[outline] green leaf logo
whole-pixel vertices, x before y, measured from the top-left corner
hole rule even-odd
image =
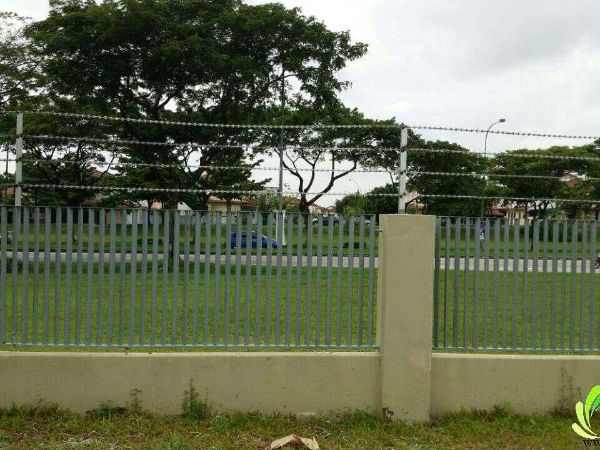
[[[577,418],[579,423],[573,423],[572,428],[579,436],[585,439],[596,440],[600,440],[600,436],[595,433],[591,428],[591,418],[596,411],[600,406],[600,386],[594,386],[589,393],[584,404],[581,402],[577,402],[576,409]]]

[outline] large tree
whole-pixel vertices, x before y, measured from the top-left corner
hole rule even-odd
[[[29,26],[27,34],[44,60],[43,66],[48,89],[54,98],[72,98],[80,110],[132,118],[141,118],[219,123],[278,123],[280,119],[280,101],[290,106],[300,99],[317,109],[339,104],[338,94],[347,84],[336,75],[348,62],[365,54],[365,45],[351,43],[348,33],[332,32],[314,18],[303,16],[298,9],[288,9],[278,4],[250,6],[239,0],[107,0],[99,4],[91,0],[53,0],[48,18]],[[220,174],[205,168],[193,168],[194,164],[228,166],[252,164],[243,148],[223,150],[209,145],[241,145],[254,143],[261,139],[254,130],[146,125],[124,123],[113,126],[112,135],[120,138],[173,143],[171,147],[140,145],[124,147],[120,160],[127,163],[159,163],[172,166],[168,169],[136,168],[131,164],[120,168],[123,183],[146,187],[215,189],[258,185],[248,182],[248,169]],[[163,201],[172,206],[185,197],[181,194],[138,194],[139,198]],[[191,141],[208,144],[192,155],[186,143]],[[185,199],[201,207],[207,196],[192,198]],[[286,84],[288,88],[282,99],[280,87]]]
[[[527,199],[512,202],[526,209],[532,208],[536,217],[543,217],[547,215],[549,208],[563,205],[555,205],[554,199],[567,197],[580,199],[585,192],[581,184],[576,188],[571,188],[561,179],[566,173],[571,173],[581,177],[581,183],[586,184],[585,178],[597,168],[598,164],[587,160],[568,159],[568,157],[591,157],[590,146],[576,147],[562,147],[556,146],[546,149],[522,149],[509,151],[496,155],[491,162],[491,177],[502,190],[505,197],[514,197]]]

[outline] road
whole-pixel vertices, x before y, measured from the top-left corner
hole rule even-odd
[[[518,272],[524,272],[527,261],[527,272],[533,272],[534,259],[518,259]],[[561,258],[556,265],[556,271],[560,273],[565,272],[570,273],[572,269],[572,261],[567,259],[563,269],[563,262]],[[583,273],[583,262],[579,260],[575,262],[576,273]],[[515,266],[515,261],[511,257],[505,270],[512,272]],[[331,267],[335,268],[340,267],[338,256],[334,256],[331,261]],[[553,259],[546,259],[546,266],[549,273],[553,271]],[[459,270],[464,270],[467,264],[465,258],[459,258]],[[544,259],[537,259],[538,272],[542,273],[544,265]],[[482,257],[479,261],[479,271],[484,272],[486,260]],[[298,267],[298,256],[293,254],[290,266]],[[474,271],[475,260],[471,257],[468,262],[469,270]],[[455,259],[450,257],[448,268],[453,271],[455,267]],[[56,252],[49,252],[49,262],[56,262]],[[341,267],[349,267],[349,261],[348,257],[343,257]],[[353,267],[360,268],[360,259],[355,256],[353,262]],[[498,263],[500,272],[505,271],[504,260],[500,259]],[[494,260],[489,258],[488,263],[490,272],[494,271]],[[95,252],[92,257],[93,262],[100,262],[100,254]],[[301,266],[306,267],[308,263],[308,257],[304,256],[301,260]],[[83,252],[81,257],[84,264],[88,262],[88,253]],[[268,257],[263,255],[261,259],[261,265],[266,266],[268,262]],[[441,257],[439,266],[442,270],[446,268],[445,259]],[[312,267],[317,267],[318,257],[312,257],[311,261]],[[217,258],[214,254],[209,256],[209,261],[216,264]],[[327,257],[322,257],[322,266],[327,268],[328,262]],[[365,256],[363,264],[366,269],[370,263],[369,258]],[[257,256],[251,256],[251,264],[256,265],[258,261]],[[115,253],[115,260],[118,264],[121,259],[121,253]],[[273,267],[278,262],[276,253],[271,260]],[[590,273],[590,262],[586,261],[585,273]],[[59,259],[64,263],[66,259],[66,253],[62,252]],[[226,262],[226,256],[221,254],[220,261],[223,266]],[[42,263],[45,258],[44,252],[39,252],[39,259]],[[236,258],[235,251],[231,257],[231,264],[235,265]],[[127,263],[131,261],[131,254],[127,253],[124,258]],[[142,261],[142,254],[137,253],[136,258],[137,263]],[[151,264],[153,254],[147,254],[147,262]],[[288,266],[287,256],[283,255],[283,265]],[[77,259],[77,253],[72,253],[72,260],[74,264]],[[201,263],[206,261],[206,255],[199,255]],[[30,263],[34,258],[34,253],[30,251],[29,256]],[[104,263],[109,263],[109,256],[104,254]],[[242,254],[242,264],[246,265],[246,255]],[[378,268],[378,258],[374,257],[374,266]],[[18,259],[23,260],[23,252],[18,252]],[[195,256],[190,254],[190,262],[195,262]],[[163,254],[157,255],[159,261],[163,261]],[[7,252],[8,257],[12,257],[12,252]]]

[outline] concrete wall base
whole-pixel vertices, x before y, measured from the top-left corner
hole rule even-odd
[[[201,398],[205,398],[218,411],[256,411],[266,413],[316,414],[348,409],[364,409],[374,411],[379,403],[379,353],[174,353],[140,354],[0,352],[0,407],[34,404],[39,401],[51,402],[80,413],[96,408],[103,402],[110,401],[116,405],[124,405],[131,401],[131,391],[139,388],[143,407],[156,414],[180,414],[182,401],[191,379]]]

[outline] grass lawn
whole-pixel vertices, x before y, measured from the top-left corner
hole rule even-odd
[[[583,448],[584,444],[571,429],[575,417],[515,416],[501,408],[489,413],[481,412],[467,412],[449,415],[434,420],[429,423],[410,426],[391,420],[361,412],[332,415],[319,418],[299,418],[287,416],[266,416],[255,414],[214,415],[198,420],[188,416],[162,417],[107,408],[82,416],[50,407],[16,408],[0,411],[0,448],[22,449],[41,448],[108,449],[124,448],[133,449],[212,449],[258,450],[267,448],[273,440],[294,433],[304,437],[315,437],[322,449],[438,449],[442,450],[485,449],[554,449]]]
[[[117,262],[112,271],[109,262],[100,270],[100,264],[84,265],[79,275],[74,264],[69,280],[63,264],[58,271],[55,264],[40,264],[37,277],[32,263],[29,267],[29,275],[25,283],[22,271],[8,274],[6,290],[6,342],[27,344],[35,342],[92,344],[174,346],[181,350],[183,344],[203,344],[208,347],[238,344],[285,345],[287,327],[290,347],[322,344],[347,346],[366,345],[375,328],[376,272],[370,280],[368,270],[330,268],[331,290],[328,296],[328,268],[323,268],[319,277],[317,268],[282,268],[279,284],[276,267],[240,266],[238,274],[233,264],[229,271],[222,265],[219,271],[214,264],[198,264],[198,283],[195,282],[195,264],[180,264],[176,275],[171,264],[165,273],[161,262],[157,263],[156,280],[152,273],[152,262],[147,263],[147,273],[141,273],[141,263],[137,264],[135,274],[127,263],[122,266]],[[48,279],[47,289],[42,288],[44,276]],[[109,282],[112,276],[114,280],[112,291]],[[278,284],[282,295],[278,300]],[[371,297],[374,307],[369,309]]]
[[[496,281],[491,271],[488,276],[480,271],[478,278],[472,271],[440,270],[437,314],[439,318],[438,334],[440,347],[493,347],[495,343],[500,347],[509,347],[527,349],[538,349],[587,350],[600,348],[600,275],[565,273],[558,273],[554,282],[551,273],[546,275],[520,272],[500,272]]]

